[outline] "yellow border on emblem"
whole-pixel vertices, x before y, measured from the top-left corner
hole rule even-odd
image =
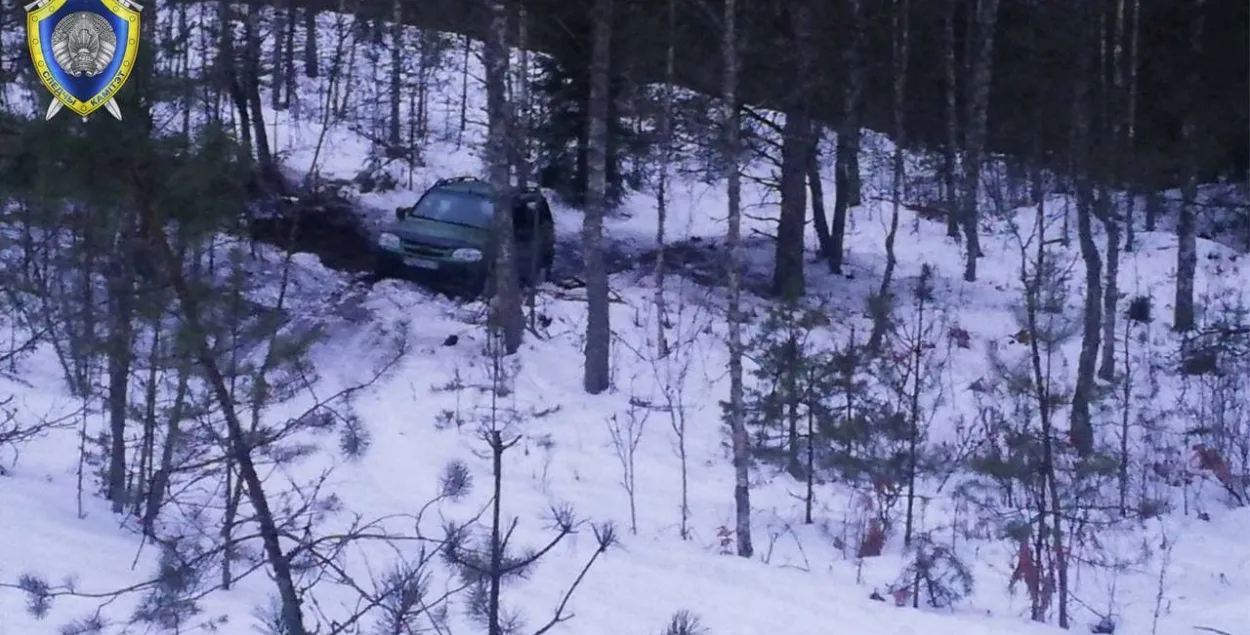
[[[82,117],[86,117],[115,97],[128,79],[133,69],[139,46],[139,13],[115,0],[99,0],[107,9],[128,23],[128,38],[121,64],[115,76],[103,90],[86,101],[78,100],[56,80],[49,70],[49,61],[44,57],[39,38],[39,24],[59,10],[68,0],[52,0],[47,4],[27,13],[28,46],[31,58],[41,82],[53,96],[68,108]]]

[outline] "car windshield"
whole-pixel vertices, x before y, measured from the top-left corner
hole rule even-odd
[[[427,193],[411,212],[412,217],[486,229],[491,227],[493,215],[493,203],[491,199],[478,194],[445,190],[435,190]]]

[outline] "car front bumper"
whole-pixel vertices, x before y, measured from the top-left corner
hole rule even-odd
[[[395,251],[379,248],[376,253],[378,272],[385,276],[411,280],[432,286],[457,288],[478,291],[483,285],[486,278],[486,267],[484,261],[470,262],[424,258],[414,256]]]

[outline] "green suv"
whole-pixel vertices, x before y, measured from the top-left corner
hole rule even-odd
[[[549,273],[554,257],[554,222],[547,200],[538,189],[520,189],[507,192],[498,197],[491,185],[472,176],[439,180],[410,207],[401,207],[396,210],[396,222],[383,229],[377,241],[377,274],[381,277],[405,278],[455,288],[477,295],[484,290],[492,272],[496,242],[493,229],[496,201],[505,201],[512,206],[516,265],[524,283],[539,282],[543,274]]]

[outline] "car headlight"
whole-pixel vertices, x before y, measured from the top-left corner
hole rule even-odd
[[[483,255],[481,250],[472,248],[461,248],[452,252],[451,257],[454,260],[464,262],[477,262],[482,260]]]
[[[400,249],[401,243],[400,239],[397,235],[390,233],[381,233],[378,238],[378,246],[385,249],[392,250],[396,250]]]

